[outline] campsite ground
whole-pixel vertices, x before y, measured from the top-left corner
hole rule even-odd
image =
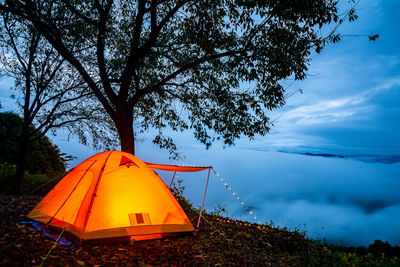
[[[240,266],[356,266],[400,266],[399,247],[392,247],[386,243],[378,242],[368,247],[349,248],[328,246],[318,241],[309,240],[302,234],[298,232],[292,232],[267,225],[257,225],[208,214],[206,218],[210,223],[203,221],[198,234],[158,240],[120,244],[86,245],[81,247],[74,245],[66,247],[57,244],[46,260],[44,266],[135,266],[150,265],[179,266],[185,265],[190,266],[218,265],[223,266],[233,265]],[[37,204],[41,197],[35,196],[10,196],[0,195],[0,266],[29,266],[40,265],[54,242],[35,229],[17,223],[26,220],[25,215]],[[193,223],[196,219],[196,213],[178,197],[181,203]]]

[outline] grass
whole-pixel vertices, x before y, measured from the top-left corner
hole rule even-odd
[[[28,172],[25,172],[24,179],[21,190],[22,193],[30,195],[35,194],[40,195],[44,195],[56,184],[58,180],[62,178],[63,174],[56,174],[49,176],[42,174],[32,174]],[[14,164],[4,163],[0,163],[0,194],[9,194],[11,191],[11,183],[16,168]]]
[[[212,214],[204,213],[204,219],[197,234],[157,240],[112,244],[76,246],[64,247],[57,244],[46,261],[44,266],[151,266],[155,265],[170,266],[202,266],[206,265],[225,266],[235,265],[240,266],[400,266],[400,247],[394,247],[386,242],[378,241],[367,247],[345,247],[328,245],[320,241],[310,239],[298,230],[292,231],[274,226],[272,223],[263,225],[236,220],[222,216],[227,212],[224,206],[218,206]],[[2,194],[0,198],[0,266],[26,266],[39,265],[54,243],[41,233],[17,222],[26,220],[26,215],[40,200],[42,196],[12,196]],[[173,192],[194,226],[196,225],[198,213],[191,203],[182,196],[182,189],[178,189]],[[43,194],[50,190],[48,182],[50,178],[40,175],[28,175],[23,188],[30,189],[43,185]],[[9,177],[13,170],[13,166],[3,165],[0,168],[2,177]]]
[[[203,220],[197,235],[189,235],[157,240],[123,243],[96,245],[89,245],[64,247],[57,245],[45,262],[45,266],[150,266],[158,265],[167,266],[228,266],[232,265],[241,266],[400,266],[399,253],[399,247],[393,247],[386,243],[377,241],[368,247],[350,248],[335,246],[329,246],[318,241],[308,239],[301,233],[297,231],[290,231],[269,225],[261,225],[235,220],[217,215],[205,214],[205,219],[210,222],[211,226]],[[40,232],[17,222],[25,220],[25,215],[37,204],[41,197],[35,196],[8,196],[2,195],[0,199],[0,265],[7,266],[26,266],[39,265],[52,246],[54,241],[48,239]],[[179,195],[178,198],[192,223],[196,222],[197,214]]]

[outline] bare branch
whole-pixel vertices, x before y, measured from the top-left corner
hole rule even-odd
[[[14,51],[20,64],[23,68],[26,73],[27,70],[27,63],[22,57],[20,54],[14,39],[14,35],[8,25],[8,16],[4,16],[3,18],[4,26],[10,39],[11,44],[12,48]]]
[[[40,80],[38,85],[37,92],[35,96],[35,98],[31,105],[30,110],[33,111],[33,110],[38,103],[40,97],[44,91],[45,90],[46,90],[51,82],[52,81],[64,62],[64,60],[61,60],[58,65],[54,68],[52,72],[49,76],[46,82],[44,82],[44,75],[45,71],[43,71],[41,77],[40,75]],[[47,58],[45,62],[49,62],[47,60]],[[45,105],[45,103],[42,103],[42,105]],[[37,106],[40,108],[40,105]]]
[[[42,130],[44,131],[35,131],[36,135],[32,135],[33,137],[29,139],[30,142],[34,142],[34,141],[39,139],[45,135],[50,129],[54,128],[58,128],[62,127],[66,125],[72,124],[89,118],[85,117],[79,117],[74,119],[68,120],[66,120],[57,124],[52,124],[54,123],[48,124],[49,125]]]

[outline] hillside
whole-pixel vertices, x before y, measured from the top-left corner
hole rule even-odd
[[[74,245],[67,247],[57,245],[46,260],[45,266],[76,266],[80,265],[95,266],[128,266],[159,265],[170,266],[195,265],[199,266],[208,265],[226,266],[230,265],[245,266],[354,266],[400,266],[399,247],[392,247],[382,242],[368,248],[354,248],[332,247],[324,245],[319,242],[307,239],[300,232],[293,232],[266,225],[259,225],[233,220],[215,215],[206,214],[206,218],[212,225],[203,221],[198,234],[158,240],[116,244],[92,245],[85,245],[81,247]],[[31,266],[40,264],[50,249],[54,242],[35,229],[17,223],[26,220],[25,216],[37,203],[42,198],[37,196],[0,196],[0,265],[7,266]],[[192,222],[196,221],[196,213],[178,197]]]

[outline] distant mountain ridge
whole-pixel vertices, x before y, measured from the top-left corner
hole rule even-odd
[[[374,163],[393,164],[400,162],[400,155],[378,155],[364,154],[342,155],[333,154],[325,153],[302,152],[293,152],[281,150],[278,150],[278,152],[285,153],[298,154],[308,156],[322,157],[331,158],[343,158],[341,159],[347,158],[361,161],[371,163],[376,162]]]
[[[291,154],[296,154],[306,156],[317,157],[332,158],[347,159],[351,159],[369,163],[393,164],[400,163],[400,154],[392,153],[386,153],[384,152],[380,154],[378,153],[365,153],[361,152],[357,153],[347,152],[343,152],[337,148],[335,152],[326,152],[332,150],[328,148],[327,149],[314,147],[300,146],[301,147],[283,148],[271,149],[263,147],[246,147],[246,149],[268,152],[277,152]]]

